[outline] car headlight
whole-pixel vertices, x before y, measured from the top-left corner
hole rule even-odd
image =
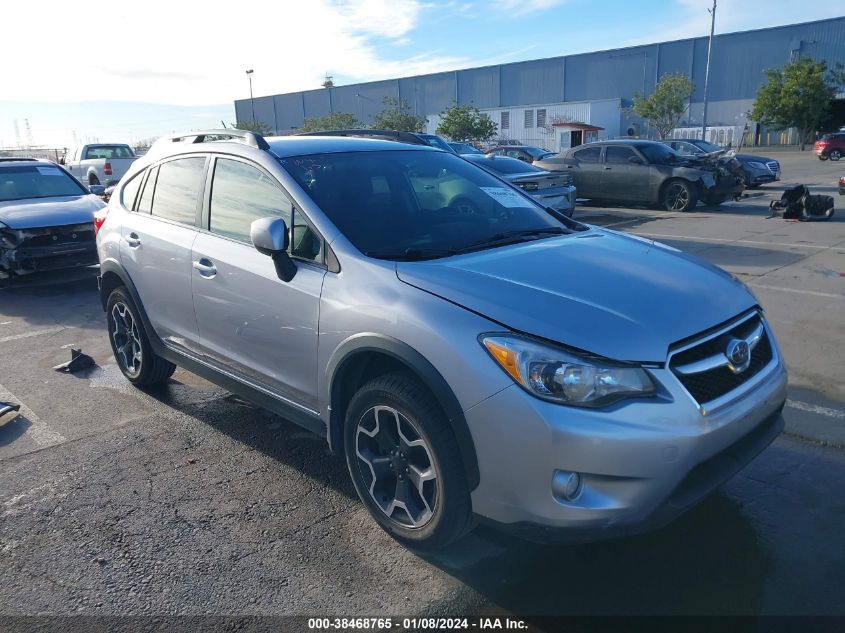
[[[0,223],[0,246],[8,248],[15,248],[17,245],[17,241],[13,232],[9,228],[8,226],[1,222]]]
[[[479,340],[498,365],[516,382],[531,394],[543,399],[573,406],[600,407],[625,398],[651,396],[656,392],[654,382],[642,368],[579,357],[561,349],[539,343],[522,337],[504,334],[483,335]]]
[[[748,166],[754,169],[759,169],[764,170],[768,168],[762,163],[755,161],[748,161]]]

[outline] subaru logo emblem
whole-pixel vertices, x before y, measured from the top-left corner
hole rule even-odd
[[[736,339],[732,339],[728,342],[725,354],[729,362],[728,368],[733,372],[737,374],[746,370],[750,363],[750,352],[748,344],[745,340]]]

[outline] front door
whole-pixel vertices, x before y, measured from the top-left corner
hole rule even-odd
[[[217,157],[213,171],[207,223],[193,245],[192,288],[202,351],[213,362],[312,410],[317,410],[317,354],[319,303],[324,274],[322,242],[273,177],[258,166],[238,159]],[[290,253],[297,265],[296,275],[289,283],[278,278],[272,259],[256,250],[250,241],[250,226],[253,220],[270,216],[282,218],[290,229],[291,241]]]
[[[157,335],[171,346],[194,349],[198,340],[198,333],[191,293],[191,250],[197,234],[196,221],[206,160],[206,156],[192,156],[165,162],[148,170],[146,181],[136,203],[134,212],[125,214],[120,248],[121,262],[137,289],[145,310]]]
[[[649,185],[649,168],[631,147],[610,145],[605,148],[601,187],[605,193],[605,197],[610,200],[639,202],[647,200]],[[631,160],[641,161],[639,164]]]
[[[574,130],[570,132],[570,147],[577,147],[583,143],[583,132],[580,130]]]

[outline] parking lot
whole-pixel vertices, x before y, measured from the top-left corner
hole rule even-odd
[[[421,555],[403,548],[378,529],[356,497],[342,459],[328,454],[322,440],[180,369],[165,388],[144,392],[130,388],[112,359],[93,275],[39,278],[0,293],[0,399],[21,402],[23,415],[0,429],[3,485],[0,489],[0,613],[199,614],[467,615],[480,613],[553,614],[845,614],[845,548],[845,508],[840,491],[845,481],[845,204],[834,188],[845,163],[820,162],[808,152],[781,150],[784,181],[752,190],[743,200],[686,214],[585,204],[575,213],[577,219],[663,242],[698,255],[747,282],[765,308],[791,374],[785,435],[719,492],[666,528],[643,536],[581,546],[538,546],[483,528],[438,555]],[[836,197],[837,215],[827,223],[803,223],[768,217],[768,203],[795,182]],[[93,356],[98,366],[77,374],[57,374],[51,367],[69,359],[71,346]]]

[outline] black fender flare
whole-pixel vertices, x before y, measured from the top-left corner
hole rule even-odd
[[[409,345],[395,338],[383,334],[373,333],[362,333],[347,338],[335,349],[330,358],[325,371],[324,394],[329,405],[330,412],[328,429],[330,446],[335,450],[342,445],[342,421],[334,406],[339,396],[338,378],[342,376],[345,363],[360,353],[369,352],[378,352],[394,358],[414,371],[432,393],[446,415],[453,430],[462,459],[470,490],[476,489],[480,481],[478,462],[473,439],[458,399],[447,382],[436,368],[419,352]]]

